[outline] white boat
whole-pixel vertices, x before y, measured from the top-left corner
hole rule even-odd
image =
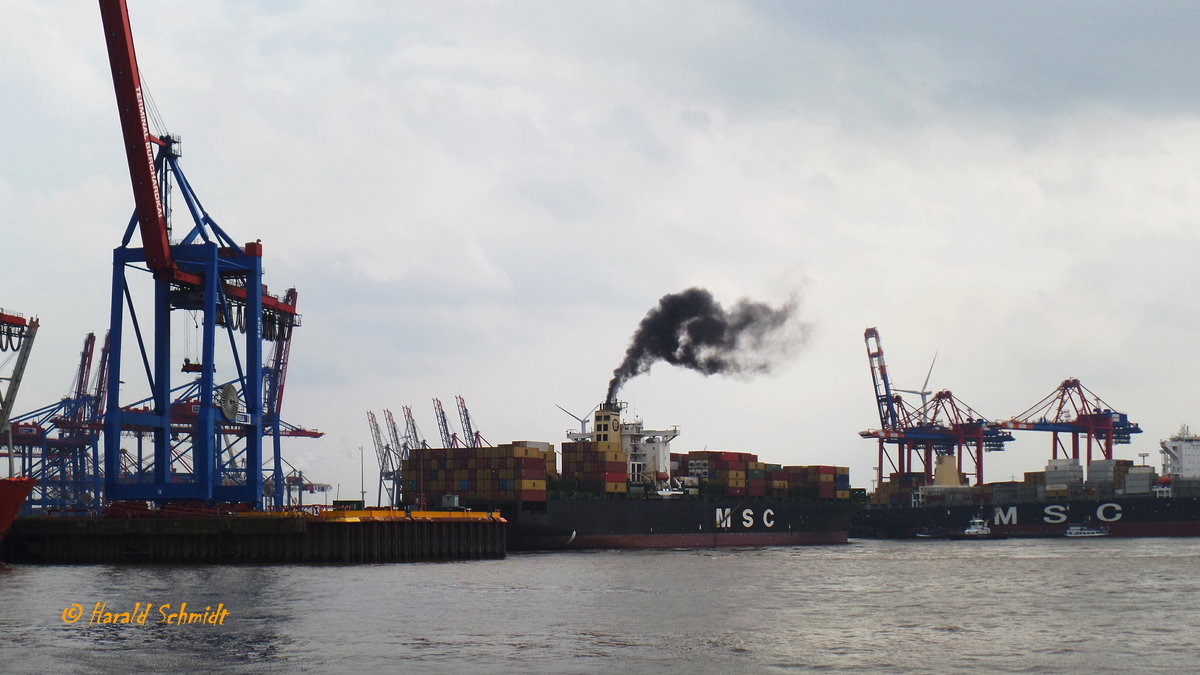
[[[993,532],[984,519],[977,517],[970,520],[968,525],[962,533],[951,534],[949,538],[958,540],[979,539],[1002,539],[1007,538],[1007,535]]]
[[[1063,536],[1070,537],[1097,537],[1110,536],[1110,532],[1106,529],[1093,527],[1086,525],[1070,525],[1065,532]]]

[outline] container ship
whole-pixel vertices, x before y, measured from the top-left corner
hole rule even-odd
[[[640,420],[622,420],[625,404],[608,402],[598,406],[593,416],[593,431],[570,432],[558,452],[550,442],[518,441],[493,447],[427,448],[412,450],[396,475],[401,503],[413,508],[432,503],[443,507],[499,510],[508,522],[506,537],[510,551],[612,548],[657,548],[832,544],[847,542],[851,518],[862,506],[865,493],[850,490],[848,468],[831,466],[786,466],[761,462],[754,453],[711,451],[672,454],[669,443],[680,433],[678,427],[662,430],[646,429]]]
[[[1066,537],[1071,527],[1083,525],[1115,537],[1155,537],[1200,536],[1200,438],[1185,428],[1161,444],[1163,467],[1161,474],[1152,467],[1120,459],[1091,461],[1086,472],[1078,458],[1058,458],[1049,460],[1044,471],[1025,472],[1023,481],[996,482],[978,486],[964,486],[953,465],[953,457],[938,458],[932,481],[923,473],[893,474],[870,495],[867,506],[853,519],[852,536],[870,538],[904,538],[938,536],[961,531],[972,518],[983,517],[994,531],[1013,537]]]

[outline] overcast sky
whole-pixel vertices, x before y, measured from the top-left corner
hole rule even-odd
[[[296,286],[304,325],[294,335],[284,418],[326,432],[324,439],[287,442],[284,453],[308,476],[359,491],[358,447],[366,448],[368,493],[375,495],[374,460],[364,411],[412,405],[426,437],[437,439],[430,398],[463,395],[486,439],[560,441],[575,423],[554,405],[584,413],[601,400],[637,324],[662,295],[702,285],[728,306],[744,297],[776,305],[795,297],[809,337],[769,374],[743,378],[707,377],[661,364],[625,385],[621,397],[650,427],[681,426],[675,450],[738,450],[780,463],[849,465],[854,485],[869,488],[876,447],[857,432],[879,426],[862,331],[877,325],[896,386],[917,388],[937,353],[929,387],[948,390],[989,419],[1016,416],[1073,376],[1146,430],[1117,455],[1135,460],[1186,423],[1200,425],[1195,260],[1200,244],[1200,54],[1195,48],[1200,6],[1190,2],[156,2],[129,0],[143,81],[169,131],[183,136],[184,170],[212,217],[237,241],[262,240],[267,281],[274,293]],[[134,208],[96,3],[0,1],[4,24],[0,50],[0,215],[4,219],[2,307],[40,316],[42,327],[16,408],[26,412],[67,394],[85,333],[108,329],[111,258]],[[1045,467],[1050,439],[1029,433],[987,459],[989,481]]]

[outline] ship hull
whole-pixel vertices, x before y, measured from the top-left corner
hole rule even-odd
[[[861,506],[847,502],[814,503],[782,501],[742,501],[726,499],[550,499],[546,502],[499,505],[507,521],[508,550],[642,549],[771,546],[785,546],[845,543],[848,539],[850,520]]]
[[[29,478],[5,478],[0,480],[0,541],[4,537],[20,509],[31,492],[36,481]]]
[[[972,518],[983,515],[994,532],[1012,537],[1064,537],[1069,526],[1085,523],[1104,527],[1113,537],[1173,537],[1200,536],[1200,497],[1146,498],[1125,496],[1103,499],[1067,499],[1014,503],[911,507],[870,506],[857,515],[852,526],[852,536],[867,538],[912,538],[941,531],[959,529]]]

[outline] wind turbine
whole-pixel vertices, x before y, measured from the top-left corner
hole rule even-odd
[[[589,420],[588,417],[579,417],[561,406],[556,404],[559,409],[573,418],[580,422],[581,427],[579,432],[581,436],[586,436],[587,433],[586,428]],[[588,415],[595,411],[598,405],[592,408],[587,414]]]
[[[933,393],[931,390],[928,390],[928,386],[934,364],[936,363],[937,353],[936,351],[925,379],[920,390],[912,390],[897,388],[893,389],[898,392],[908,393],[921,396],[921,410],[924,411],[929,395]]]

